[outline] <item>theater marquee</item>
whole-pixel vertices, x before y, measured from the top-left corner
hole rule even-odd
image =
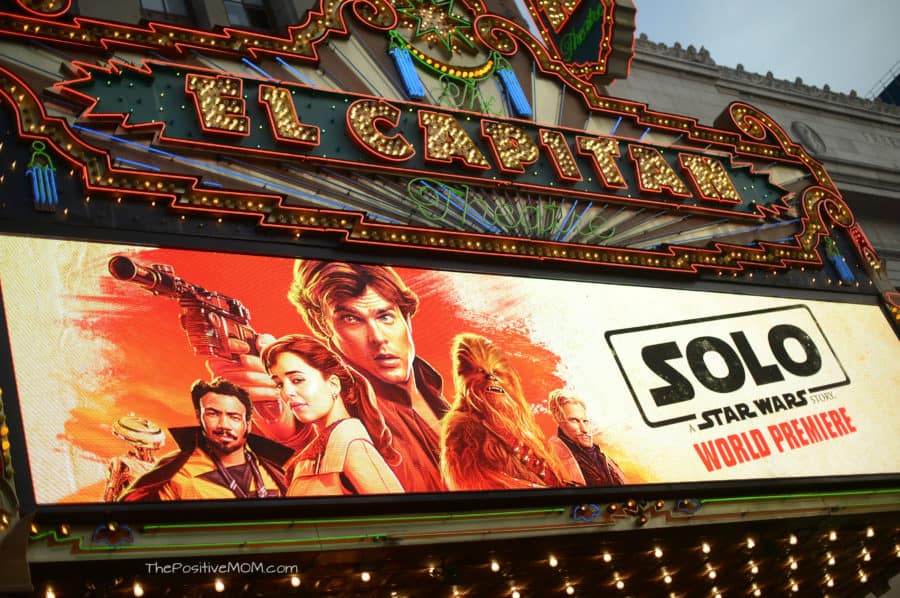
[[[670,484],[894,473],[900,452],[900,411],[888,389],[900,386],[900,373],[880,366],[900,360],[900,347],[877,306],[454,272],[399,267],[395,271],[419,298],[419,308],[410,321],[416,357],[435,369],[447,401],[463,391],[452,353],[461,334],[487,339],[503,355],[520,379],[520,399],[546,442],[559,432],[547,406],[550,392],[559,388],[585,400],[593,442],[622,469],[626,485]],[[293,259],[5,236],[1,240],[0,278],[35,502],[44,505],[116,501],[105,493],[112,467],[150,437],[157,442],[151,456],[155,462],[178,449],[177,429],[198,424],[188,391],[193,379],[208,378],[207,360],[216,356],[231,359],[227,338],[312,333],[285,297],[292,278]],[[199,306],[169,291],[186,289],[219,303],[202,321],[213,331],[201,335],[189,314]],[[634,310],[636,304],[667,305],[665,310]],[[313,489],[296,498],[322,497]],[[499,375],[512,390],[508,372]]]

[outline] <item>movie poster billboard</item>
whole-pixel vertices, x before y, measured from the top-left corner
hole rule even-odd
[[[896,473],[900,447],[898,402],[900,345],[877,305],[794,299],[202,251],[9,236],[0,236],[0,279],[15,382],[15,394],[22,419],[35,502],[40,505],[249,498],[314,497],[593,487],[863,475]]]

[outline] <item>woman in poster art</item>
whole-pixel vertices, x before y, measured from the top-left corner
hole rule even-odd
[[[373,401],[367,381],[351,372],[338,356],[316,339],[302,335],[286,335],[262,350],[261,360],[279,389],[281,396],[298,420],[316,427],[317,436],[310,444],[296,453],[285,467],[290,479],[287,496],[315,496],[332,495],[402,493],[404,489],[389,466],[401,458],[391,446],[391,435]]]

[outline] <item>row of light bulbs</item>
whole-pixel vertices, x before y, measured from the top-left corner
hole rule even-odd
[[[141,582],[135,581],[133,587],[133,596],[140,598],[145,594]],[[218,577],[214,582],[214,589],[220,593],[225,591],[225,581]],[[756,576],[759,572],[759,567],[754,560],[748,561],[750,573]],[[360,580],[367,583],[371,581],[373,575],[368,571],[362,571],[359,575]],[[624,590],[625,582],[614,572],[615,587],[620,590]],[[500,572],[501,566],[497,559],[492,559],[489,565],[492,572]],[[61,523],[57,530],[64,536],[70,534],[70,525]],[[713,551],[709,542],[703,542],[700,547],[701,552],[708,555]],[[864,546],[861,551],[862,561],[871,561],[871,552]],[[295,588],[301,585],[300,576],[292,575],[289,579],[291,586]],[[746,538],[746,548],[753,550],[756,546],[756,541],[751,535]],[[796,534],[790,533],[787,538],[788,545],[797,545],[799,540]],[[716,579],[717,571],[707,563],[707,576],[712,580]],[[575,595],[575,586],[567,581],[564,588],[567,595]],[[556,556],[550,555],[547,560],[550,567],[555,568],[560,564]],[[601,554],[601,559],[606,563],[612,562],[613,558],[611,552],[605,551]],[[668,586],[673,580],[672,575],[663,568],[663,580]],[[830,551],[826,553],[828,566],[834,566],[837,560]],[[861,568],[858,573],[859,583],[866,583],[869,577]],[[791,570],[798,570],[798,562],[790,555],[788,565]],[[662,558],[664,551],[657,545],[651,553],[657,558]],[[866,527],[865,537],[872,538],[876,534],[873,526]],[[834,587],[834,577],[826,573],[825,586]],[[836,541],[838,537],[836,530],[830,530],[827,536],[828,541]],[[754,582],[751,587],[756,598],[762,595],[762,591]],[[511,598],[521,598],[521,594],[514,585],[511,589]],[[55,598],[55,592],[48,586],[45,592],[45,598]],[[799,584],[791,580],[790,588],[794,592],[799,592]],[[119,527],[115,522],[108,522],[107,529],[114,530]],[[32,523],[31,530],[33,534],[38,533],[37,523]],[[722,594],[713,586],[714,598],[720,598]],[[894,552],[900,559],[900,544],[897,544]],[[454,588],[454,596],[458,595],[458,591]]]

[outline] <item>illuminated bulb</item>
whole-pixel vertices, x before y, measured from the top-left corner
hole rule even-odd
[[[750,563],[751,567],[752,568],[750,570],[753,575],[757,574],[759,570],[757,565],[751,561]]]
[[[866,552],[865,551],[863,558],[863,560],[867,562],[871,560],[871,556],[870,553]]]
[[[752,537],[748,537],[747,540],[747,547],[750,549],[754,548],[756,544],[755,543],[754,539]]]
[[[520,594],[517,590],[513,590],[511,596],[513,598],[520,598]]]
[[[796,570],[798,567],[797,561],[791,560],[789,566],[791,570]]]
[[[369,582],[371,579],[371,574],[367,571],[363,571],[360,576],[361,580],[364,582]]]
[[[831,566],[835,565],[836,561],[833,555],[832,554],[831,556],[829,552],[829,556],[827,563],[827,564]]]
[[[496,572],[500,571],[500,566],[498,562],[496,560],[492,560],[490,564],[491,571]]]
[[[874,533],[874,528],[870,526],[870,527],[867,528],[866,532],[866,536],[870,538],[874,536],[875,532]]]
[[[611,562],[612,558],[611,554],[608,552],[604,552],[602,556],[603,561],[609,563],[607,562]]]
[[[658,558],[660,558],[663,556],[663,552],[660,547],[656,547],[654,550],[654,556]]]
[[[866,583],[868,579],[866,574],[865,573],[861,573],[860,576],[860,582],[862,583]]]
[[[760,589],[758,589],[758,588],[754,590],[753,594],[756,598],[757,597],[761,596],[762,593]]]
[[[225,590],[225,586],[224,582],[220,579],[216,579],[215,582],[214,587],[216,591],[217,592],[221,593]]]
[[[624,589],[625,585],[623,581],[622,580],[618,580],[615,585],[616,585],[616,588],[620,590]]]
[[[555,556],[550,555],[548,563],[549,562],[549,567],[555,567],[558,565],[558,561]]]
[[[792,533],[789,537],[789,544],[794,545],[796,545],[798,541],[797,537],[793,534]]]
[[[45,596],[45,598],[55,598],[55,594],[51,586],[46,589]]]
[[[716,579],[717,575],[717,572],[714,570],[710,570],[708,573],[709,580],[710,579]]]
[[[797,583],[793,583],[791,586],[791,590],[794,592],[798,592],[799,590],[799,586]]]
[[[575,589],[571,584],[567,584],[565,590],[566,594],[569,595],[574,595],[575,591]]]
[[[831,541],[835,541],[837,538],[837,533],[835,530],[831,530],[829,534],[828,539]]]
[[[701,549],[704,554],[709,554],[711,550],[711,548],[709,544],[705,542],[702,545]]]
[[[296,575],[292,575],[290,579],[291,586],[295,588],[300,586],[301,582],[301,581],[300,577]]]
[[[137,598],[141,598],[144,594],[144,590],[141,584],[137,582],[135,582],[133,588],[133,595]]]
[[[666,584],[670,584],[672,582],[672,578],[671,575],[667,575],[669,574],[665,575],[663,579]]]
[[[833,587],[834,585],[834,580],[830,576],[826,582],[827,587]]]

